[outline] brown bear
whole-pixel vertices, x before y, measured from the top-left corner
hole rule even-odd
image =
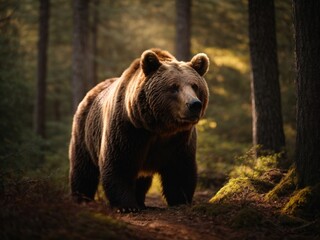
[[[177,61],[169,52],[157,49],[152,49],[146,51],[127,68],[120,77],[106,80],[102,82],[89,91],[78,107],[74,116],[69,154],[70,162],[70,181],[72,197],[78,202],[93,200],[100,178],[106,196],[112,207],[116,207],[120,212],[134,212],[145,208],[145,196],[152,182],[152,176],[156,173],[160,174],[163,195],[169,206],[191,203],[196,186],[197,174],[195,155],[196,155],[196,132],[195,125],[204,114],[208,103],[209,93],[207,83],[203,77],[209,69],[209,60],[205,53],[196,54],[189,63]]]

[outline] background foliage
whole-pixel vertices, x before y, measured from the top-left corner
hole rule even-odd
[[[1,94],[0,109],[0,151],[2,175],[9,172],[20,173],[24,175],[45,174],[65,180],[68,172],[68,146],[72,116],[71,76],[72,42],[72,5],[70,1],[51,1],[51,12],[48,55],[47,106],[47,139],[40,139],[33,134],[33,109],[34,109],[39,6],[37,1],[27,0],[22,1],[13,0],[0,2],[0,90]],[[248,41],[248,28],[247,1],[232,1],[201,0],[192,2],[192,54],[203,52],[207,53],[211,61],[211,68],[206,77],[210,90],[210,102],[206,116],[199,124],[198,130],[199,134],[198,151],[199,172],[204,175],[227,174],[237,165],[243,164],[235,157],[245,153],[251,146],[251,122],[250,67]],[[126,67],[146,49],[156,47],[168,50],[174,54],[175,21],[174,0],[160,1],[135,0],[114,1],[100,1],[98,31],[98,55],[95,60],[98,64],[98,81],[120,75]],[[277,30],[278,52],[284,123],[289,160],[292,156],[295,136],[295,114],[294,67],[291,1],[275,1]],[[44,162],[39,162],[37,157],[44,150],[45,158]],[[90,5],[90,13],[94,6]]]

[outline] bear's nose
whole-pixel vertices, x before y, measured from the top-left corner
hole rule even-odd
[[[191,100],[191,101],[187,103],[187,106],[190,112],[194,114],[198,114],[201,110],[202,109],[202,105],[201,101],[198,100],[198,99],[195,99]]]

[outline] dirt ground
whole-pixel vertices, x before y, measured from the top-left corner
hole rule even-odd
[[[159,195],[147,196],[146,205],[150,207],[150,208],[139,213],[123,214],[114,214],[116,218],[129,224],[129,228],[131,228],[136,235],[138,239],[158,239],[169,240],[176,239],[224,239],[223,236],[226,229],[221,226],[217,226],[213,220],[207,219],[203,215],[202,217],[188,214],[188,207],[184,206],[185,207],[168,208],[164,203]],[[212,195],[208,192],[198,192],[195,197],[196,201],[207,202]]]
[[[320,239],[320,222],[295,220],[288,216],[284,218],[279,212],[277,204],[268,204],[256,197],[252,199],[248,198],[244,201],[234,201],[232,205],[225,205],[224,203],[208,204],[208,202],[215,192],[208,190],[196,191],[192,205],[188,206],[168,207],[164,202],[159,194],[147,194],[146,204],[149,208],[137,213],[118,213],[107,204],[103,199],[81,205],[71,202],[69,198],[65,199],[65,195],[55,191],[50,194],[50,188],[46,184],[39,188],[40,183],[36,183],[37,189],[30,188],[25,192],[32,192],[32,195],[21,193],[12,195],[17,197],[1,202],[5,205],[0,215],[3,219],[0,234],[0,239],[78,239],[82,240],[91,239],[140,240],[221,240],[246,240],[284,239],[289,240]],[[53,196],[61,196],[56,200]]]
[[[233,229],[227,226],[225,222],[221,222],[217,219],[201,214],[192,212],[192,206],[167,207],[159,194],[147,195],[146,204],[149,208],[146,210],[136,213],[121,214],[113,212],[108,212],[114,218],[126,223],[130,231],[130,235],[137,239],[148,240],[152,239],[159,240],[203,240],[238,239],[269,239],[270,235],[262,236],[261,233],[246,231],[242,231],[238,229]],[[213,195],[213,192],[207,191],[198,191],[195,195],[193,205],[195,205],[208,202]]]
[[[266,226],[259,228],[254,226],[250,228],[236,228],[229,226],[228,221],[224,218],[208,216],[200,212],[192,211],[192,206],[198,206],[207,203],[214,194],[209,190],[204,191],[196,191],[194,198],[194,203],[190,206],[167,207],[159,194],[147,195],[146,204],[149,208],[138,213],[134,213],[122,214],[111,211],[108,207],[107,214],[120,221],[126,223],[129,231],[126,235],[130,239],[153,240],[219,240],[242,240],[246,239],[250,240],[279,239],[290,239],[299,240],[320,239],[318,235],[306,234],[305,230],[301,233],[292,230],[292,228],[281,227],[273,223],[269,223],[270,227]],[[264,215],[268,215],[267,211]]]
[[[279,198],[275,201],[265,201],[264,193],[253,193],[244,187],[241,194],[237,193],[227,203],[220,201],[216,203],[208,203],[219,187],[212,187],[196,191],[192,205],[188,206],[168,207],[162,199],[160,193],[152,193],[147,195],[146,204],[149,208],[137,213],[118,213],[108,205],[107,201],[101,198],[89,203],[79,205],[72,202],[64,190],[53,186],[49,181],[32,180],[28,179],[6,181],[6,190],[0,198],[0,205],[4,207],[0,212],[0,239],[75,239],[84,240],[88,239],[143,240],[180,240],[184,239],[195,240],[225,239],[230,240],[245,240],[284,239],[289,240],[320,239],[320,219],[303,219],[282,214],[280,210],[284,203]]]

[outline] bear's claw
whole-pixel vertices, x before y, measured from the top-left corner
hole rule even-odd
[[[117,211],[117,213],[135,213],[141,211],[141,209],[137,208],[133,207],[135,208],[129,208],[131,207],[127,208],[121,207],[123,208],[118,208]]]

